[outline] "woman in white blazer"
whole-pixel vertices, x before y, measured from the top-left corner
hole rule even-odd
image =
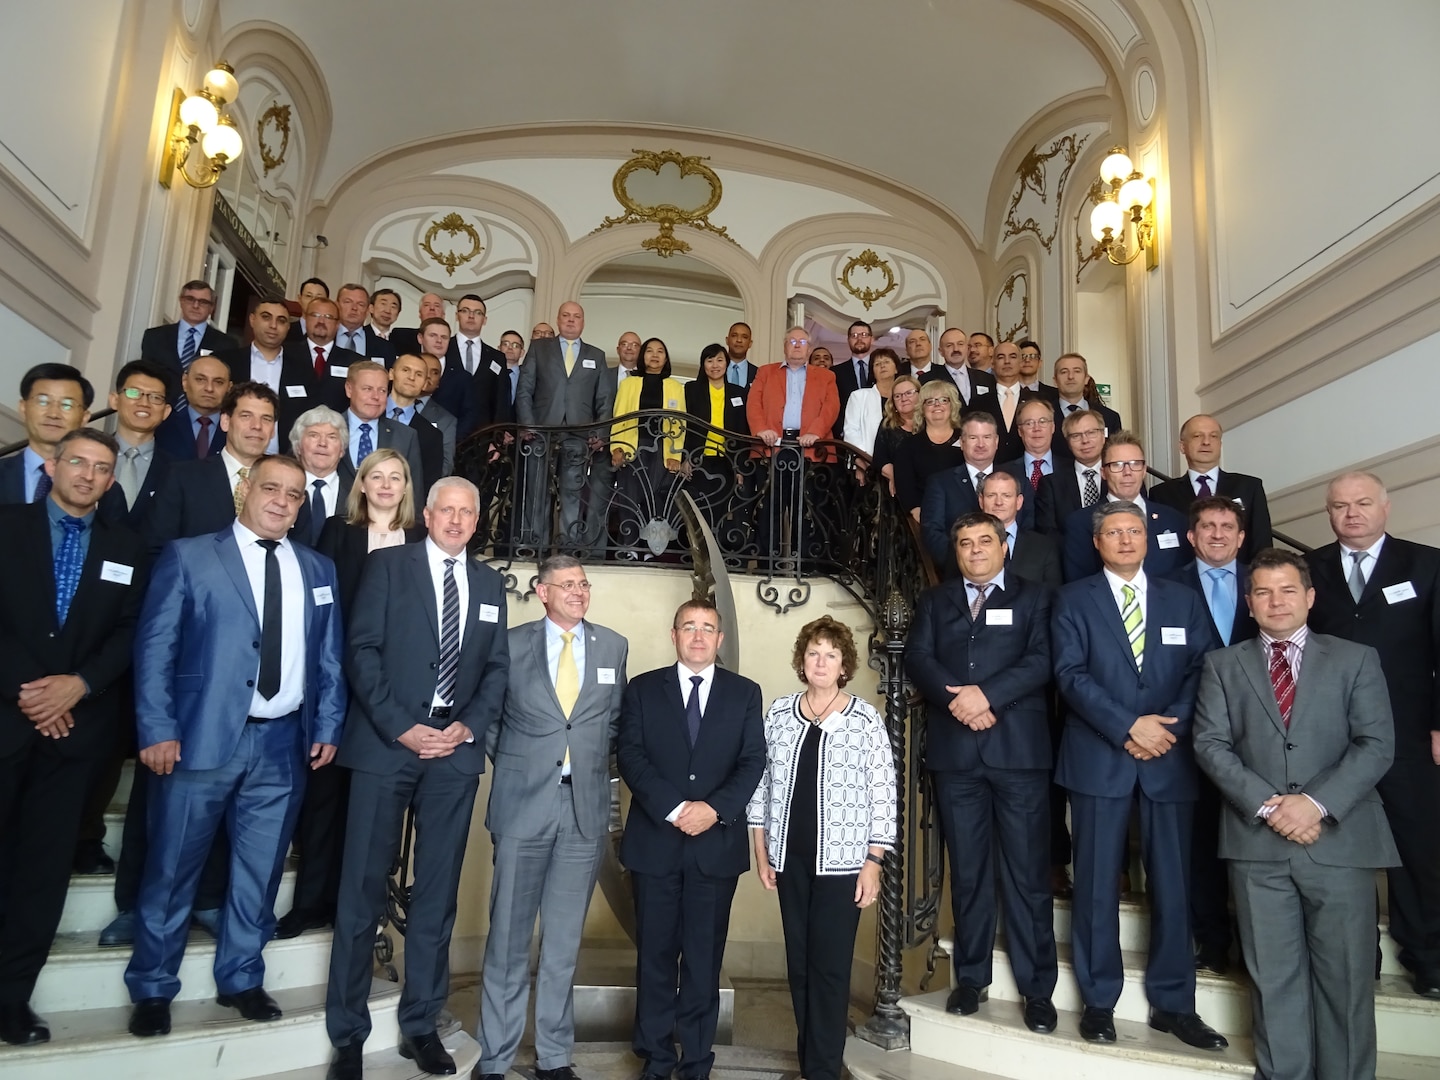
[[[843,429],[844,441],[858,448],[868,455],[872,453],[876,435],[899,368],[898,355],[888,348],[875,349],[871,357],[871,370],[874,380],[873,386],[856,390],[850,394],[846,404]]]

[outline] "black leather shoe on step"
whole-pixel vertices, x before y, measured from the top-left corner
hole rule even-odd
[[[945,1008],[947,1013],[958,1015],[970,1015],[977,1012],[980,1004],[988,1000],[988,988],[977,988],[964,985],[959,985],[952,989],[948,995]]]
[[[414,1061],[419,1068],[432,1075],[452,1075],[456,1073],[456,1066],[452,1057],[445,1049],[438,1035],[432,1032],[414,1037],[402,1034],[399,1046],[400,1056]]]
[[[1117,1038],[1113,1020],[1113,1009],[1108,1009],[1086,1006],[1079,1023],[1079,1033],[1086,1041],[1094,1043],[1115,1043]]]
[[[1221,1035],[1209,1026],[1195,1013],[1181,1014],[1156,1009],[1151,1012],[1149,1026],[1156,1030],[1173,1034],[1183,1042],[1193,1047],[1208,1050],[1221,1050],[1228,1047],[1228,1041]]]
[[[279,940],[292,939],[307,931],[331,926],[333,920],[326,912],[310,909],[294,908],[278,920],[274,937]]]
[[[335,1055],[327,1071],[326,1080],[363,1080],[363,1044],[352,1044],[335,1048]]]
[[[1229,965],[1227,951],[1209,946],[1200,946],[1195,953],[1195,969],[1197,973],[1211,974],[1222,976],[1227,974]]]
[[[0,1003],[0,1040],[12,1045],[34,1045],[49,1042],[51,1035],[48,1027],[30,1008],[27,1002],[18,1003]]]
[[[1056,1010],[1050,998],[1034,997],[1024,998],[1023,1019],[1028,1029],[1034,1033],[1049,1034],[1055,1031],[1058,1019]]]
[[[262,987],[256,987],[231,995],[221,994],[216,998],[219,1005],[238,1009],[242,1016],[250,1021],[266,1022],[278,1019],[283,1015],[278,1005]]]
[[[543,1069],[537,1068],[533,1071],[538,1080],[579,1080],[571,1064],[551,1069]]]
[[[169,1034],[171,1029],[170,1004],[169,1000],[162,998],[148,998],[135,1002],[128,1028],[132,1035],[143,1038]]]

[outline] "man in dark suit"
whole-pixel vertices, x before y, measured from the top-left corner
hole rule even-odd
[[[504,583],[496,572],[465,556],[479,516],[478,492],[468,480],[450,476],[431,488],[424,515],[429,537],[421,543],[380,551],[367,561],[349,624],[347,668],[354,696],[337,763],[352,770],[344,856],[326,1006],[327,1031],[337,1053],[328,1075],[335,1080],[360,1080],[364,1045],[372,1027],[368,1007],[376,927],[385,908],[389,872],[398,852],[406,809],[413,805],[422,842],[415,855],[413,897],[406,926],[405,979],[399,1011],[400,1053],[430,1074],[454,1073],[455,1066],[436,1033],[436,1020],[449,992],[448,956],[461,868],[488,737],[504,702],[509,664]]]
[[[738,322],[731,325],[725,340],[727,359],[726,381],[747,388],[752,385],[759,369],[747,356],[752,346],[753,334],[751,327],[746,322]]]
[[[423,412],[420,401],[425,388],[427,375],[426,362],[420,357],[408,354],[395,360],[389,371],[390,391],[386,406],[386,415],[410,427],[418,441],[423,473],[428,484],[452,472],[456,434],[453,417],[435,402],[436,416],[442,415],[450,421],[448,440],[441,426]],[[417,486],[417,491],[426,490]]]
[[[1259,632],[1245,599],[1248,583],[1248,567],[1237,558],[1244,536],[1242,512],[1236,504],[1218,496],[1197,500],[1190,509],[1188,539],[1196,554],[1195,561],[1168,575],[1169,579],[1184,585],[1204,599],[1212,626],[1214,647],[1221,648],[1254,638]],[[1225,868],[1218,855],[1221,802],[1219,790],[1204,774],[1199,776],[1191,850],[1191,911],[1197,971],[1223,975],[1228,971],[1228,955],[1232,936]]]
[[[1063,534],[1064,522],[1075,510],[1104,501],[1108,492],[1102,460],[1107,430],[1099,415],[1082,411],[1070,415],[1059,425],[1067,452],[1062,467],[1042,478],[1035,492],[1036,512],[1036,526],[1039,531],[1059,537]]]
[[[1219,423],[1211,416],[1201,414],[1189,418],[1182,426],[1179,445],[1188,467],[1186,475],[1158,484],[1149,491],[1151,499],[1186,513],[1195,499],[1218,495],[1231,499],[1243,509],[1246,519],[1246,540],[1240,551],[1240,560],[1248,562],[1256,551],[1272,546],[1273,540],[1269,508],[1262,481],[1257,477],[1220,469],[1222,433]]]
[[[304,398],[286,391],[286,398],[293,398],[296,404],[286,409],[307,409],[319,403],[341,412],[346,405],[345,382],[350,365],[365,358],[354,352],[337,345],[338,305],[332,300],[321,298],[313,301],[306,311],[306,332],[303,338],[288,340],[283,347],[286,366],[297,371],[308,368],[308,384],[312,392]],[[288,428],[282,416],[283,435],[288,436]]]
[[[928,372],[921,377],[922,385],[938,379],[945,379],[955,386],[960,396],[962,415],[977,410],[984,410],[994,416],[998,427],[1003,421],[997,400],[995,378],[989,372],[973,368],[969,362],[968,340],[964,330],[952,327],[941,335],[939,349],[943,364],[932,364]]]
[[[1068,467],[1071,460],[1063,439],[1058,441],[1054,438],[1057,429],[1049,402],[1038,396],[1029,396],[1016,409],[1016,426],[1022,446],[1022,453],[1009,460],[1018,467],[1027,484],[1027,494],[1035,498],[1044,477],[1053,475],[1056,470]]]
[[[316,395],[313,357],[307,361],[303,334],[287,344],[287,334],[294,326],[286,301],[273,296],[260,296],[255,299],[248,320],[251,336],[250,345],[216,354],[230,366],[232,383],[252,381],[268,386],[277,398],[277,426],[271,443],[266,452],[289,451],[288,434],[297,416],[320,402]]]
[[[156,445],[176,462],[193,460],[219,454],[227,439],[220,423],[221,405],[232,384],[230,365],[217,356],[203,356],[195,358],[181,380],[183,405],[178,397],[168,417],[155,432]]]
[[[425,293],[420,297],[417,313],[417,325],[413,327],[397,327],[392,329],[389,340],[394,346],[397,355],[408,352],[413,353],[430,350],[421,339],[425,324],[432,320],[446,321],[445,299],[435,293]],[[444,353],[443,347],[438,355],[443,357]]]
[[[308,771],[329,765],[342,732],[347,698],[335,569],[329,559],[285,539],[304,496],[302,468],[291,458],[261,460],[238,489],[242,503],[237,521],[213,535],[183,539],[168,546],[157,563],[136,634],[135,684],[140,761],[151,772],[149,846],[137,910],[135,948],[124,978],[134,1004],[129,1030],[139,1038],[167,1034],[198,879],[215,835],[223,829],[231,835],[231,884],[219,921],[214,969],[219,1004],[236,1007],[247,1020],[278,1019],[282,1012],[264,989],[263,947],[273,934],[275,898]]]
[[[1400,948],[1400,960],[1410,971],[1417,994],[1440,998],[1440,846],[1435,843],[1435,827],[1440,818],[1440,616],[1440,549],[1391,536],[1386,530],[1390,504],[1384,483],[1372,473],[1347,473],[1331,481],[1326,494],[1326,512],[1337,541],[1307,555],[1316,591],[1310,629],[1374,647],[1378,651],[1389,692],[1395,732],[1394,760],[1378,787],[1401,860],[1388,871],[1389,931]]]
[[[1087,361],[1079,353],[1066,353],[1057,358],[1054,367],[1054,376],[1057,393],[1053,400],[1057,429],[1061,428],[1066,418],[1080,412],[1093,411],[1100,415],[1105,431],[1114,432],[1121,430],[1123,426],[1119,414],[1096,399],[1087,398],[1086,391],[1089,378]]]
[[[371,294],[368,312],[369,321],[366,326],[367,337],[373,337],[385,342],[390,349],[398,355],[397,345],[392,339],[392,331],[402,309],[402,301],[398,293],[394,289],[382,288],[376,290]]]
[[[968,362],[973,369],[981,371],[990,372],[993,366],[994,339],[988,334],[983,332],[975,332],[969,335],[967,346]]]
[[[765,768],[764,705],[758,684],[715,665],[723,635],[719,613],[709,601],[690,600],[678,608],[670,631],[678,663],[638,675],[626,688],[620,719],[617,748],[618,767],[633,796],[620,851],[621,863],[630,871],[636,911],[637,975],[633,1049],[645,1062],[644,1077],[698,1080],[712,1073],[719,1006],[719,981],[735,888],[750,864],[746,808]]]
[[[1399,862],[1376,787],[1392,760],[1394,732],[1381,662],[1372,648],[1306,630],[1306,617],[1316,596],[1303,558],[1271,548],[1256,556],[1246,597],[1260,630],[1259,638],[1212,653],[1205,662],[1194,721],[1195,758],[1225,795],[1220,836],[1221,854],[1229,863],[1242,944],[1252,983],[1256,1076],[1367,1079],[1376,1076],[1375,986],[1368,976],[1376,923],[1375,870]]]
[[[364,323],[370,308],[370,297],[365,287],[357,283],[345,283],[337,292],[335,300],[338,311],[338,323],[334,335],[335,345],[360,357],[372,359],[389,368],[397,356],[393,344]]]
[[[338,468],[347,448],[348,432],[344,417],[322,404],[309,410],[298,418],[290,434],[296,457],[305,471],[306,500],[299,509],[291,534],[292,539],[314,548],[326,521],[335,516],[345,517],[350,485],[343,484]]]
[[[857,319],[847,330],[847,340],[851,355],[848,359],[834,363],[831,369],[835,379],[840,408],[833,430],[833,438],[842,440],[845,409],[850,395],[857,390],[875,385],[870,363],[873,343],[873,330],[869,323]]]
[[[1053,406],[1059,401],[1057,387],[1043,382],[1040,377],[1042,358],[1039,344],[1032,339],[1023,339],[1019,342],[1020,358],[1020,380],[1023,387],[1040,397]]]
[[[1000,418],[1001,460],[1009,460],[1020,455],[1023,449],[1018,427],[1020,405],[1025,400],[1038,395],[1025,386],[1021,376],[1020,347],[1014,340],[995,345],[993,359],[993,374],[996,384],[995,401]],[[1052,400],[1048,397],[1043,397],[1047,404]]]
[[[315,300],[331,298],[328,284],[316,276],[302,281],[293,307],[299,317],[292,319],[287,328],[287,341],[303,341],[309,332],[307,317],[309,307]]]
[[[551,501],[545,471],[548,460],[553,460],[559,488],[559,544],[567,549],[590,548],[599,544],[605,523],[604,508],[594,508],[582,519],[581,496],[592,455],[608,453],[608,429],[594,426],[611,419],[613,407],[612,384],[602,350],[579,339],[586,321],[583,308],[573,300],[562,303],[557,315],[558,337],[532,339],[519,379],[516,400],[516,420],[522,427],[557,426],[581,429],[574,435],[542,436],[550,442],[544,451],[527,456],[526,503],[521,526],[527,541],[543,551],[551,544]]]
[[[348,405],[343,414],[348,430],[346,454],[342,457],[339,468],[341,489],[347,498],[361,462],[375,449],[392,448],[401,453],[408,462],[417,503],[422,501],[426,481],[417,436],[407,425],[384,415],[388,398],[389,378],[383,366],[372,361],[360,360],[351,365],[343,386]]]
[[[1187,886],[1190,836],[1197,781],[1189,731],[1201,666],[1212,641],[1210,624],[1200,598],[1182,586],[1150,574],[1143,566],[1147,547],[1146,515],[1134,504],[1120,500],[1091,511],[1093,542],[1104,566],[1101,573],[1065,585],[1056,596],[1052,631],[1056,681],[1068,709],[1055,780],[1070,791],[1075,873],[1072,943],[1075,971],[1085,1008],[1078,1030],[1090,1042],[1114,1043],[1113,1009],[1123,989],[1123,966],[1118,929],[1118,870],[1124,863],[1131,810],[1138,798],[1141,842],[1148,889],[1151,928],[1144,986],[1151,1005],[1150,1025],[1200,1049],[1221,1049],[1228,1043],[1197,1016]]]
[[[197,279],[182,285],[179,296],[180,320],[149,328],[143,333],[139,358],[158,364],[167,372],[172,385],[177,385],[197,357],[212,353],[228,352],[240,346],[237,341],[208,322],[214,316],[215,296],[213,288],[205,281]],[[183,397],[174,402],[178,411],[185,403]]]
[[[912,375],[921,380],[931,371],[933,348],[929,334],[923,329],[908,330],[905,340],[906,359],[900,364],[900,373]]]
[[[0,1041],[20,1045],[47,1042],[50,1028],[30,1010],[28,1002],[59,925],[87,793],[97,774],[120,746],[125,712],[120,695],[110,692],[128,674],[134,629],[145,587],[145,552],[140,538],[123,524],[106,522],[95,509],[112,482],[117,446],[108,435],[82,428],[61,438],[46,474],[53,480],[49,495],[38,503],[0,508],[0,534],[5,537],[4,587],[0,589],[0,791],[0,831],[8,846],[0,874]]]
[[[1005,904],[1008,955],[1023,1002],[1023,1019],[1030,1031],[1053,1033],[1058,1018],[1051,999],[1058,975],[1048,857],[1048,792],[1051,761],[1047,697],[1051,671],[1050,590],[1007,571],[1005,533],[1000,521],[985,513],[971,513],[956,519],[951,530],[960,577],[922,593],[907,641],[905,670],[926,701],[926,767],[931,771],[952,874],[951,893],[956,938],[953,958],[955,986],[946,1003],[947,1012],[973,1015],[988,995],[995,944],[997,891]],[[997,848],[1002,866],[997,870],[992,861]]]
[[[76,368],[66,364],[44,363],[29,369],[21,379],[18,411],[27,433],[27,445],[21,452],[0,459],[0,505],[39,502],[48,496],[52,484],[46,464],[52,460],[59,441],[67,434],[88,424],[95,389]]]
[[[1171,574],[1193,558],[1193,552],[1186,537],[1188,530],[1185,516],[1171,507],[1146,500],[1143,487],[1146,465],[1143,446],[1133,433],[1122,431],[1110,435],[1106,441],[1102,462],[1108,485],[1107,499],[1111,502],[1124,501],[1136,506],[1145,517],[1149,540],[1145,563],[1146,572],[1152,576],[1161,577]],[[1099,572],[1101,561],[1092,537],[1092,515],[1082,508],[1065,518],[1062,561],[1066,582],[1075,581]]]
[[[477,294],[467,294],[457,301],[456,314],[457,328],[443,355],[444,373],[435,397],[462,421],[461,438],[477,429],[506,421],[510,414],[510,400],[506,383],[507,362],[504,354],[481,340],[480,335],[487,319],[486,304]]]
[[[171,413],[169,376],[165,369],[150,361],[140,360],[125,364],[117,375],[116,388],[109,396],[108,404],[116,416],[116,439],[120,454],[114,471],[115,481],[102,501],[102,512],[140,532],[154,504],[154,497],[175,459],[157,445],[156,431]]]
[[[458,440],[458,419],[433,397],[442,376],[442,364],[438,357],[425,353],[419,358],[424,369],[424,380],[416,404],[421,415],[441,431],[443,454],[442,469],[445,476],[454,473],[455,452]],[[392,375],[392,398],[394,395],[394,380]]]
[[[925,544],[942,577],[952,576],[956,571],[953,545],[949,539],[950,528],[956,518],[979,510],[977,483],[992,471],[1005,471],[1023,483],[1020,467],[1013,462],[997,465],[995,459],[998,443],[998,435],[993,416],[987,412],[975,411],[961,421],[961,446],[965,464],[935,474],[927,482],[921,506],[920,525]],[[1018,511],[1019,528],[1026,529],[1033,527],[1033,516],[1022,503]]]
[[[525,341],[518,331],[508,329],[499,338],[499,348],[506,361],[506,378],[508,398],[507,418],[513,419],[515,395],[518,388],[518,380],[520,365],[525,352]]]

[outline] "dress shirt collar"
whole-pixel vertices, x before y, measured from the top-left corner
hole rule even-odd
[[[712,685],[716,667],[713,663],[699,671],[693,671],[683,663],[677,661],[676,669],[682,696],[682,701],[688,705],[690,693],[697,688],[701,694],[702,711],[708,699],[709,691]],[[690,680],[696,676],[700,677],[702,681],[698,688],[694,687]]]
[[[152,458],[155,448],[155,441],[153,436],[144,442],[137,444],[131,444],[117,432],[115,437],[121,456],[128,449],[135,449],[139,451],[138,457],[147,461]]]
[[[457,560],[456,566],[458,571],[465,567],[466,557],[464,552],[457,556],[453,556],[444,551],[433,539],[427,536],[424,542],[427,560],[436,572],[443,573],[445,569],[445,561],[453,558]]]
[[[402,410],[402,415],[397,419],[408,425],[415,415],[419,408],[418,399],[409,406],[400,406],[391,395],[387,400],[385,415],[395,419],[395,410],[398,408]]]
[[[335,345],[334,340],[324,345],[320,345],[306,338],[305,343],[309,354],[312,358],[317,349],[322,351],[327,363]]]
[[[1003,568],[991,579],[985,583],[988,592],[992,595],[994,590],[1005,591],[1005,572]],[[973,601],[978,588],[977,584],[965,578],[967,600]]]
[[[248,545],[257,545],[262,538],[243,524],[237,519],[232,526],[232,530],[238,545],[242,550]],[[280,550],[290,551],[290,542],[287,536],[279,539]]]
[[[1129,500],[1139,509],[1146,520],[1146,526],[1148,532],[1149,514],[1144,495],[1140,494]],[[1112,493],[1108,493],[1105,499],[1109,502],[1116,502],[1127,501],[1120,498]],[[1099,475],[1103,476],[1103,469],[1097,465],[1096,468]]]
[[[1353,548],[1341,541],[1339,545],[1342,553],[1342,568],[1348,577],[1352,564],[1351,555],[1357,551],[1364,550],[1371,560],[1378,560],[1378,556],[1388,534],[1382,533],[1375,543],[1364,549]],[[1368,580],[1368,564],[1362,560],[1362,572],[1365,572]]]
[[[232,491],[239,479],[239,470],[246,467],[230,453],[228,445],[220,450],[220,456],[224,462],[228,476],[231,481]]]
[[[1142,608],[1145,603],[1147,590],[1147,580],[1143,568],[1139,569],[1134,578],[1128,582],[1117,575],[1108,568],[1104,568],[1102,572],[1118,606],[1123,607],[1122,587],[1128,585],[1135,590]]]
[[[1038,393],[1040,385],[1040,380],[1037,378],[1034,382],[1028,383],[1021,382],[1018,386],[1022,389]]]
[[[945,369],[958,389],[963,403],[969,403],[972,393],[972,386],[969,374],[969,367],[968,363],[958,368],[952,367],[947,364]]]
[[[1197,555],[1197,560],[1196,565],[1199,576],[1203,579],[1211,570],[1221,570],[1235,576],[1238,582],[1238,563],[1236,559],[1229,560],[1229,562],[1218,567],[1214,567],[1207,563]]]
[[[1219,467],[1215,466],[1208,470],[1202,472],[1191,469],[1186,471],[1192,490],[1196,487],[1201,476],[1208,478],[1212,496],[1217,492]]]
[[[1083,490],[1084,475],[1086,471],[1094,471],[1097,484],[1101,483],[1104,478],[1103,466],[1099,460],[1089,465],[1084,464],[1077,459],[1074,462],[1075,473],[1082,485]]]
[[[257,362],[268,365],[276,365],[280,364],[283,357],[283,349],[277,351],[273,359],[267,358],[256,343],[252,342],[250,353],[252,364]]]
[[[979,484],[978,475],[983,471],[987,476],[995,471],[997,467],[993,459],[987,466],[977,466],[966,459],[965,464],[972,486],[976,488],[977,498],[979,494],[978,488]]]
[[[321,477],[308,471],[305,472],[307,496],[313,492],[313,485],[317,480],[323,483],[328,491],[338,490],[339,479],[338,470],[334,470],[325,477]]]
[[[182,318],[178,322],[177,328],[179,339],[182,343],[192,330],[196,330],[197,356],[200,343],[203,339],[209,324],[207,320],[203,320],[199,323],[190,323]]]
[[[1042,475],[1048,475],[1053,473],[1053,449],[1038,457],[1031,455],[1029,451],[1024,451],[1024,470],[1027,480],[1033,469],[1034,462],[1038,460],[1042,462]]]
[[[53,496],[46,498],[45,502],[48,519],[53,529],[61,527],[61,518],[73,516],[68,514],[55,500]],[[95,511],[93,507],[90,512],[80,517],[86,528],[93,524],[95,517]]]
[[[1286,639],[1276,639],[1261,629],[1259,638],[1264,650],[1267,665],[1272,653],[1272,646],[1280,640],[1284,640],[1288,646],[1286,650],[1287,658],[1294,668],[1298,663],[1299,658],[1298,654],[1302,654],[1308,639],[1308,626],[1303,624]]]
[[[558,647],[563,641],[562,634],[566,632],[560,626],[547,616],[544,620],[545,632],[548,640],[555,643]],[[578,640],[584,636],[585,630],[585,624],[583,620],[567,632],[573,632]]]
[[[367,334],[372,334],[383,340],[388,340],[390,336],[390,330],[382,330],[372,323],[366,324],[363,328]]]

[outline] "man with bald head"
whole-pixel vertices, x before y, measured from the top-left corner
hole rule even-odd
[[[434,292],[427,292],[421,296],[418,307],[416,327],[400,327],[392,329],[389,340],[395,349],[396,355],[403,353],[419,354],[420,350],[419,331],[426,321],[432,319],[446,319],[445,299]]]
[[[1241,560],[1248,562],[1257,552],[1273,544],[1270,514],[1262,480],[1258,477],[1220,469],[1222,430],[1217,419],[1204,413],[1188,418],[1181,427],[1179,448],[1187,463],[1187,474],[1157,485],[1149,493],[1153,500],[1188,514],[1191,504],[1197,499],[1216,495],[1230,499],[1241,508],[1246,537],[1240,553]]]
[[[735,322],[729,329],[725,342],[727,357],[726,381],[739,386],[747,387],[753,384],[759,368],[747,358],[752,345],[753,334],[750,325],[744,322]]]
[[[543,321],[537,323],[532,328],[531,337],[532,341],[538,338],[552,338],[556,337],[556,333],[555,328],[548,323]]]
[[[534,335],[520,370],[515,403],[516,421],[523,427],[567,427],[579,430],[573,435],[530,434],[526,437],[550,439],[549,452],[527,455],[527,498],[521,526],[525,541],[547,549],[551,535],[551,507],[543,474],[547,459],[554,461],[559,485],[559,544],[567,550],[587,550],[600,544],[607,506],[591,506],[589,516],[582,519],[581,496],[592,459],[598,452],[608,452],[608,429],[602,424],[612,417],[614,390],[602,349],[581,340],[586,317],[582,306],[574,301],[565,301],[557,312],[558,336],[551,338]]]
[[[925,376],[932,370],[932,344],[928,333],[922,329],[913,329],[908,332],[905,340],[906,362],[908,366],[908,373],[923,381]]]
[[[632,375],[643,374],[638,367],[641,345],[641,340],[638,334],[633,331],[626,331],[620,335],[617,344],[617,367],[611,370],[614,380],[617,393],[619,384]]]

